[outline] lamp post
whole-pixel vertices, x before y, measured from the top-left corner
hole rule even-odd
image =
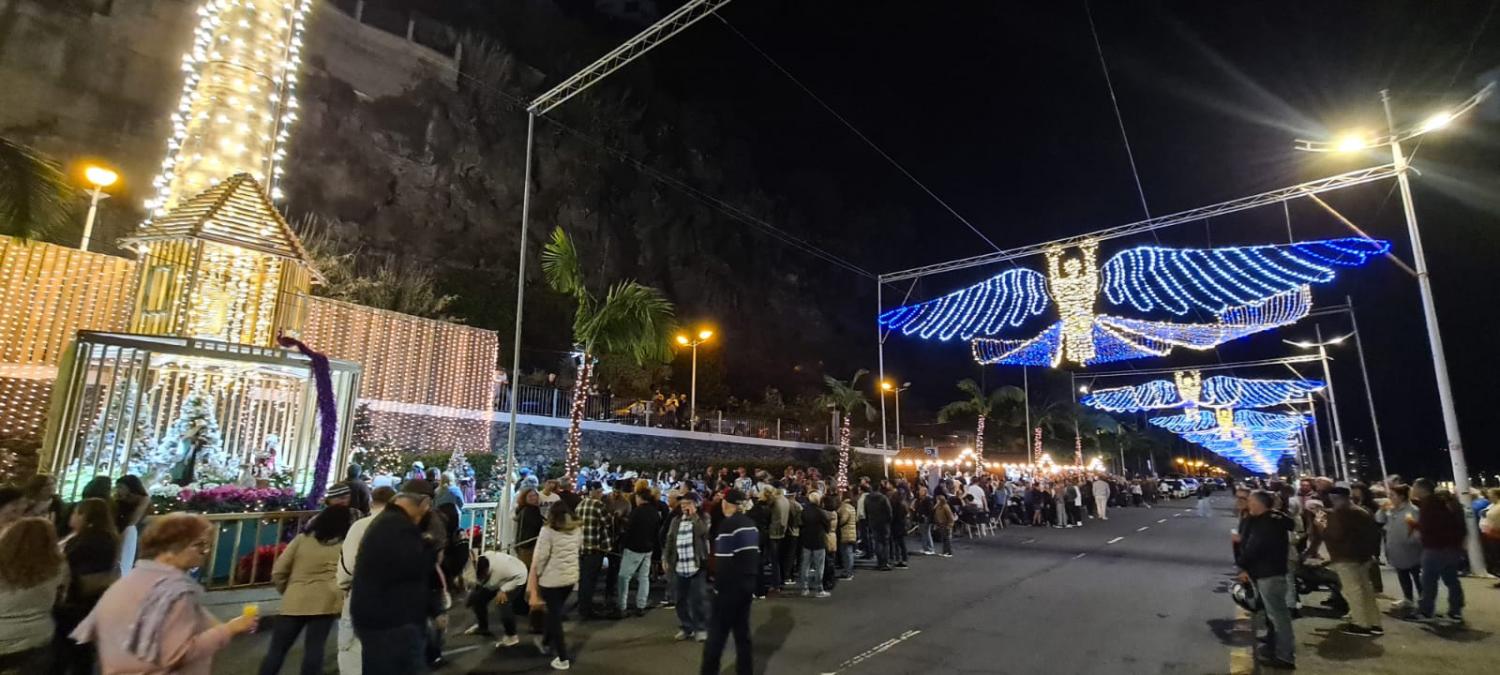
[[[1324,372],[1326,399],[1329,405],[1329,413],[1332,423],[1334,453],[1333,468],[1344,481],[1349,480],[1348,464],[1334,387],[1329,366],[1326,346],[1341,344],[1349,335],[1342,336],[1325,341],[1322,338],[1320,326],[1314,326],[1318,342],[1294,341],[1283,341],[1300,348],[1316,348]]]
[[[99,201],[110,197],[103,192],[104,188],[109,187],[117,182],[118,174],[112,170],[98,165],[90,165],[85,168],[84,175],[88,183],[93,186],[90,203],[81,239],[80,250],[87,251],[90,243],[92,230],[96,219]]]
[[[701,328],[694,339],[685,334],[676,335],[676,340],[679,345],[690,347],[692,351],[691,365],[690,410],[690,430],[696,430],[696,367],[698,346],[708,341],[714,334],[712,330],[707,328]]]
[[[886,380],[880,383],[882,401],[883,401],[885,393],[889,392],[893,394],[894,398],[895,418],[895,433],[897,440],[897,446],[896,450],[899,452],[902,446],[902,440],[899,395],[911,386],[911,382],[904,382],[898,388],[892,381]],[[888,439],[882,439],[888,449]]]
[[[1392,156],[1405,220],[1408,228],[1440,402],[1456,492],[1464,507],[1465,521],[1468,532],[1467,547],[1472,569],[1485,570],[1484,557],[1476,520],[1471,506],[1470,483],[1435,305],[1427,262],[1422,244],[1409,181],[1409,163],[1400,143],[1447,127],[1455,120],[1468,112],[1493,93],[1496,84],[1492,83],[1485,86],[1454,109],[1433,114],[1417,126],[1398,131],[1392,114],[1388,89],[1380,92],[1387,124],[1387,136],[1373,140],[1361,134],[1349,135],[1334,143],[1298,140],[1296,148],[1309,151],[1356,151],[1388,145]]]

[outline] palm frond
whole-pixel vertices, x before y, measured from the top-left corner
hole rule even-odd
[[[670,336],[674,328],[675,309],[659,290],[631,281],[614,284],[592,314],[579,328],[576,336],[590,353],[628,357],[638,365],[666,361],[671,355]]]
[[[592,299],[586,287],[580,256],[571,236],[560,226],[553,230],[550,241],[544,246],[541,256],[541,266],[545,277],[549,285],[554,291],[572,297],[582,305],[592,304]]]
[[[0,234],[15,236],[24,239],[40,237],[66,225],[73,210],[75,191],[58,165],[30,147],[0,137]]]

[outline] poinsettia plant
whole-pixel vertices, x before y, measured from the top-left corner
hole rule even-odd
[[[294,491],[288,488],[250,488],[231,485],[222,485],[198,490],[181,489],[172,494],[153,491],[152,500],[157,514],[175,511],[186,511],[202,513],[230,513],[279,511],[295,509],[301,504]]]

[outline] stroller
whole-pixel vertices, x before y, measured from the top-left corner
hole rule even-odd
[[[1341,583],[1335,573],[1322,564],[1309,564],[1305,562],[1298,565],[1295,574],[1296,589],[1299,596],[1304,596],[1317,591],[1325,590],[1330,593],[1329,599],[1322,604],[1341,615],[1348,611],[1348,604],[1341,592]]]

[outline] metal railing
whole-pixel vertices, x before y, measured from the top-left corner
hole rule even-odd
[[[691,430],[722,435],[813,443],[832,443],[834,438],[828,424],[805,426],[786,418],[760,418],[721,411],[704,411]],[[626,399],[616,401],[612,395],[603,392],[589,394],[586,400],[583,418],[590,421],[602,421],[637,426],[689,430],[688,408],[685,403],[671,413],[659,409],[658,405],[648,400]],[[517,407],[520,414],[559,418],[569,418],[571,411],[573,390],[547,386],[522,384],[517,387]],[[509,411],[510,387],[501,387],[496,398],[495,409],[502,412]]]
[[[210,514],[204,516],[214,525],[215,531],[206,565],[199,570],[199,581],[209,590],[222,590],[267,585],[271,583],[272,566],[292,537],[297,535],[317,511],[282,511],[278,512]]]

